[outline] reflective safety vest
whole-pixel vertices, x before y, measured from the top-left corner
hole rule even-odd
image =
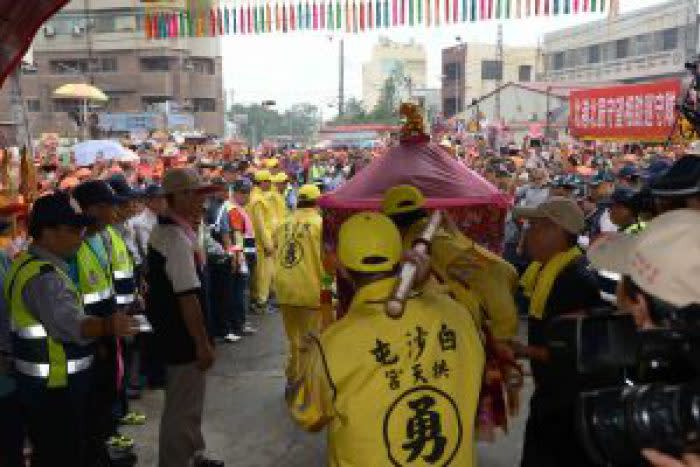
[[[128,305],[134,302],[135,298],[136,285],[134,277],[134,266],[127,245],[122,237],[112,226],[108,226],[107,231],[110,236],[111,244],[111,272],[113,281],[115,298],[117,305]]]
[[[107,317],[114,313],[115,309],[115,303],[110,272],[105,270],[102,266],[96,254],[91,248],[88,243],[84,240],[77,253],[77,258],[79,278],[79,290],[81,294],[86,314],[101,317]]]
[[[19,374],[45,381],[48,388],[59,388],[68,386],[69,376],[84,372],[90,368],[93,358],[91,347],[59,342],[49,336],[41,322],[27,309],[22,296],[25,285],[32,279],[47,272],[57,272],[75,294],[75,298],[78,302],[80,295],[70,278],[50,263],[39,259],[24,251],[13,263],[6,277],[4,293],[9,304],[15,369]]]

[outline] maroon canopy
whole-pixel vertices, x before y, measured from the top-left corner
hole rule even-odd
[[[433,143],[404,143],[389,150],[387,154],[377,158],[340,188],[322,197],[319,204],[325,209],[378,209],[385,190],[400,184],[410,184],[420,189],[427,198],[427,208],[447,208],[486,205],[505,209],[510,203],[510,198],[476,173],[456,160],[441,147]]]
[[[70,0],[0,0],[0,86],[19,63],[29,47],[37,31],[45,21],[66,4]]]

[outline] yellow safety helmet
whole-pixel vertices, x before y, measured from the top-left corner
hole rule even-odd
[[[280,172],[271,176],[271,181],[274,183],[284,183],[288,181],[289,179],[286,173],[284,172]]]
[[[362,212],[352,216],[341,225],[338,238],[338,256],[340,263],[352,271],[372,273],[392,271],[399,262],[402,252],[402,240],[398,230],[389,218],[381,214],[373,212]]]
[[[382,202],[382,210],[385,215],[390,216],[413,211],[424,207],[425,203],[425,198],[419,189],[411,185],[398,185],[391,188],[385,192]]]
[[[301,186],[298,193],[298,197],[299,201],[315,201],[320,197],[321,193],[319,187],[313,184],[306,184]]]
[[[264,163],[266,168],[271,169],[277,166],[279,161],[275,158],[268,158],[270,159],[266,159]]]
[[[260,182],[271,181],[271,175],[269,171],[267,170],[258,170],[255,174],[255,180],[256,182]]]

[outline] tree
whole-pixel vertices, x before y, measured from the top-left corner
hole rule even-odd
[[[240,121],[239,133],[253,145],[257,145],[265,139],[273,137],[285,137],[297,142],[308,142],[313,135],[318,125],[318,109],[310,104],[296,104],[281,113],[275,109],[257,104],[249,105],[233,104],[229,110],[228,117],[230,121]],[[238,118],[239,114],[245,116],[243,119]]]

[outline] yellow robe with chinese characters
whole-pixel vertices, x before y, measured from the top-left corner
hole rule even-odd
[[[517,308],[514,298],[518,285],[518,276],[515,268],[506,261],[476,243],[459,232],[440,227],[433,238],[430,251],[431,259],[431,267],[440,280],[444,282],[457,300],[472,312],[479,325],[486,319],[492,334],[499,339],[507,339],[516,336],[518,323]],[[422,220],[413,225],[404,237],[404,247],[409,249],[425,228],[426,221]]]
[[[385,303],[396,283],[396,279],[388,278],[369,284],[357,292],[346,316],[326,329],[320,338],[310,339],[302,354],[301,378],[288,402],[294,419],[305,429],[313,431],[327,426],[329,465],[340,467],[377,467],[399,465],[449,465],[469,467],[474,465],[474,425],[485,357],[477,327],[471,319],[465,319],[463,307],[446,295],[429,288],[407,300],[404,315],[396,321],[385,314]]]
[[[246,210],[250,216],[254,231],[257,251],[257,260],[252,282],[251,287],[251,296],[257,303],[262,304],[268,301],[273,275],[273,257],[265,255],[265,248],[274,252],[274,246],[272,236],[274,229],[274,220],[268,200],[267,192],[260,191],[256,196],[252,196]]]

